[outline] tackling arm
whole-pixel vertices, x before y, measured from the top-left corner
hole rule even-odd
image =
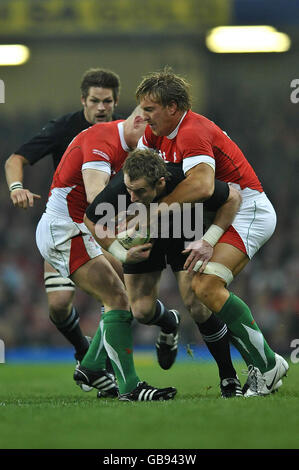
[[[191,272],[196,264],[200,259],[203,263],[198,272],[203,272],[207,264],[212,257],[213,253],[213,248],[223,234],[229,227],[232,224],[236,214],[241,204],[242,198],[240,192],[231,186],[229,186],[229,194],[227,199],[217,211],[213,223],[201,239],[190,243],[186,250],[182,253],[190,253],[184,265],[184,268]]]
[[[188,171],[185,176],[185,179],[180,182],[172,192],[161,199],[160,202],[163,202],[169,205],[176,202],[180,204],[187,203],[203,202],[211,197],[214,191],[215,173],[211,166],[205,163],[200,163]]]
[[[108,183],[110,178],[110,174],[99,170],[89,169],[83,169],[82,173],[85,189],[88,204],[92,202],[98,193],[102,191]]]

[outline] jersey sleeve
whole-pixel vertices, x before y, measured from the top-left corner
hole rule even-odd
[[[61,134],[62,136],[64,131],[65,125],[64,118],[60,118],[53,120],[49,121],[41,130],[41,131],[34,136],[15,151],[15,154],[21,155],[25,157],[31,165],[32,165],[44,157],[54,152],[60,140]]]
[[[215,170],[215,160],[213,150],[209,136],[202,128],[199,129],[192,129],[186,131],[179,137],[178,142],[178,147],[182,156],[183,164],[183,169],[184,173],[200,163],[206,163],[210,165]]]
[[[215,183],[214,192],[210,198],[205,201],[204,200],[203,206],[204,204],[204,209],[208,211],[216,211],[227,201],[229,194],[229,188],[228,184],[222,181],[215,179]]]
[[[111,146],[104,137],[101,138],[93,133],[85,134],[82,144],[83,161],[82,162],[82,170],[87,169],[93,169],[103,171],[111,175],[111,159],[112,151]]]

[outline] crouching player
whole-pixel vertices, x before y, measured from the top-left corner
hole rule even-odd
[[[133,315],[140,322],[147,325],[161,325],[164,314],[163,309],[157,303],[157,298],[161,273],[168,263],[176,278],[183,302],[195,321],[209,350],[217,363],[219,371],[221,396],[225,398],[242,396],[241,386],[230,357],[229,338],[226,325],[201,304],[192,290],[191,285],[193,275],[183,269],[187,257],[183,253],[186,241],[182,216],[178,224],[169,219],[168,223],[174,225],[164,237],[160,234],[157,238],[152,239],[153,247],[148,259],[136,264],[126,263],[127,251],[123,245],[123,232],[116,237],[109,233],[104,227],[106,219],[102,215],[109,203],[114,209],[113,213],[118,213],[120,194],[125,198],[124,209],[137,208],[142,204],[147,214],[159,199],[172,191],[185,177],[180,165],[166,165],[159,155],[148,150],[137,149],[130,153],[124,164],[123,169],[96,198],[86,211],[85,223],[101,246],[112,253],[123,262],[125,282]],[[239,192],[225,183],[216,180],[214,194],[204,205],[206,210],[217,211],[214,221],[226,230],[232,222],[242,200]],[[156,343],[158,362],[163,369],[169,369],[174,362],[177,354],[178,340],[177,330],[180,318],[177,311],[163,326]],[[174,236],[174,229],[181,228],[176,234],[182,236]],[[197,214],[193,211],[193,217]]]

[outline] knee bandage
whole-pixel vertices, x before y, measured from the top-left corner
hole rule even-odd
[[[221,263],[213,262],[208,262],[207,266],[206,267],[203,272],[205,274],[210,274],[215,275],[219,277],[225,281],[227,286],[231,283],[233,279],[233,275],[231,270],[222,264]],[[199,270],[203,263],[200,259],[194,267],[193,270],[197,272]]]
[[[60,274],[52,272],[45,272],[44,275],[45,288],[47,293],[50,293],[55,291],[59,291],[66,290],[71,291],[75,290],[75,285],[71,279],[62,277]]]

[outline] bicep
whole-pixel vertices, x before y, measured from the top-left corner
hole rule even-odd
[[[89,219],[95,223],[97,222],[101,215],[97,214],[97,208],[101,204],[109,205],[114,207],[116,214],[118,211],[119,195],[126,198],[128,194],[123,179],[123,173],[121,169],[116,175],[103,190],[99,193],[88,207],[86,211],[86,214]],[[125,205],[126,208],[126,202]]]
[[[192,182],[196,183],[196,187],[200,186],[210,193],[210,198],[214,192],[215,178],[215,173],[213,168],[207,163],[202,162],[194,166],[185,173],[186,179],[188,183],[192,183]]]
[[[104,171],[92,169],[82,169],[82,173],[85,190],[88,202],[91,203],[97,194],[103,190],[108,183],[110,179],[110,174]]]

